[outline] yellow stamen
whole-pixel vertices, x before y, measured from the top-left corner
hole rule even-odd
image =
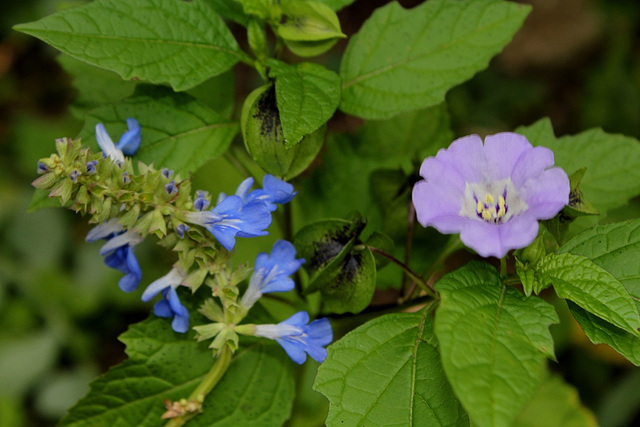
[[[487,221],[492,220],[495,212],[495,209],[493,208],[489,208],[491,209],[484,209],[482,213],[482,218]]]
[[[502,218],[506,213],[506,207],[505,209],[506,203],[504,197],[501,195],[498,200],[498,204],[499,210],[498,208],[497,218]]]
[[[484,208],[484,206],[480,200],[478,200],[477,205],[477,213],[480,214],[483,212]]]
[[[494,198],[490,193],[486,193],[485,198],[485,203],[488,204],[493,204],[494,202]]]

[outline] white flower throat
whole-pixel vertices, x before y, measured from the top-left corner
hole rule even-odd
[[[508,222],[510,218],[519,214],[527,210],[528,206],[519,196],[510,178],[496,182],[474,183],[466,183],[465,189],[464,202],[460,212],[461,215],[474,219],[482,220],[491,223],[498,224]]]

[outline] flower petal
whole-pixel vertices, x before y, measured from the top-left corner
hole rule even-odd
[[[499,181],[511,177],[514,168],[521,156],[531,150],[532,146],[529,142],[526,137],[512,132],[504,132],[485,137],[484,144],[484,154],[485,152],[487,178],[492,181]]]
[[[479,220],[469,220],[461,232],[460,237],[461,241],[467,246],[476,251],[480,256],[485,257],[493,256],[501,258],[510,250],[504,246],[501,239],[498,225]]]
[[[528,213],[539,219],[549,219],[555,216],[563,207],[569,203],[570,184],[567,175],[561,168],[556,167],[545,171],[537,177],[527,180],[524,186],[518,190],[522,198],[528,206],[527,214]]]

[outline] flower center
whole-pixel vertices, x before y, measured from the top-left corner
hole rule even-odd
[[[460,212],[461,215],[474,219],[482,220],[491,223],[498,224],[507,222],[512,217],[523,212],[529,208],[524,201],[519,197],[518,193],[510,179],[509,178],[497,182],[481,183],[466,183],[464,202]]]

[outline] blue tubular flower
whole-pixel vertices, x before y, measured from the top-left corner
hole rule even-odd
[[[203,226],[228,250],[232,250],[235,244],[235,237],[255,237],[269,234],[265,229],[271,224],[271,216],[269,210],[263,202],[257,201],[244,204],[241,198],[235,195],[225,197],[216,207],[209,211],[188,212],[185,216],[185,221]]]
[[[294,362],[301,364],[305,362],[306,358],[306,353],[312,358],[318,362],[323,362],[327,355],[327,350],[323,347],[331,343],[333,337],[330,322],[325,318],[316,320],[308,324],[309,320],[309,316],[307,312],[302,311],[295,314],[288,319],[276,325],[272,324],[268,325],[256,325],[254,335],[274,339],[279,343]]]
[[[117,146],[114,144],[102,123],[98,123],[95,128],[96,132],[96,140],[105,157],[109,157],[120,166],[124,163],[124,155],[132,156],[136,153],[140,145],[141,140],[140,127],[137,121],[132,118],[128,118],[127,122],[129,130],[123,134]]]
[[[253,191],[248,197],[249,200],[260,200],[266,203],[270,211],[275,211],[277,207],[276,204],[285,204],[292,200],[297,193],[294,189],[293,185],[279,179],[272,175],[266,174],[263,179],[263,189]]]
[[[271,212],[275,211],[277,208],[276,204],[282,204],[287,203],[292,200],[297,193],[292,185],[275,177],[268,174],[263,177],[263,188],[257,190],[249,191],[254,182],[253,178],[247,178],[239,185],[236,191],[236,195],[242,198],[243,202],[246,203],[257,200],[265,203]]]
[[[124,274],[119,283],[119,287],[126,292],[133,292],[137,287],[142,277],[142,273],[132,248],[143,240],[142,236],[137,232],[130,230],[124,231],[123,227],[119,224],[116,218],[114,218],[90,230],[85,239],[88,242],[104,239],[109,241],[100,249],[100,254],[105,257],[104,263],[109,267],[118,270]]]
[[[173,317],[172,328],[175,332],[184,333],[188,330],[189,322],[189,312],[181,303],[177,294],[176,289],[186,277],[186,273],[178,267],[173,267],[168,274],[151,283],[144,292],[141,298],[143,302],[147,302],[160,292],[163,298],[154,305],[154,312],[156,316],[166,318]]]
[[[286,292],[292,290],[295,286],[294,282],[289,276],[296,272],[305,261],[304,259],[295,259],[296,249],[290,242],[283,240],[279,240],[274,245],[270,256],[266,253],[260,253],[257,257],[255,263],[255,268],[250,280],[248,288],[243,297],[240,304],[248,310],[264,293],[277,292]]]

